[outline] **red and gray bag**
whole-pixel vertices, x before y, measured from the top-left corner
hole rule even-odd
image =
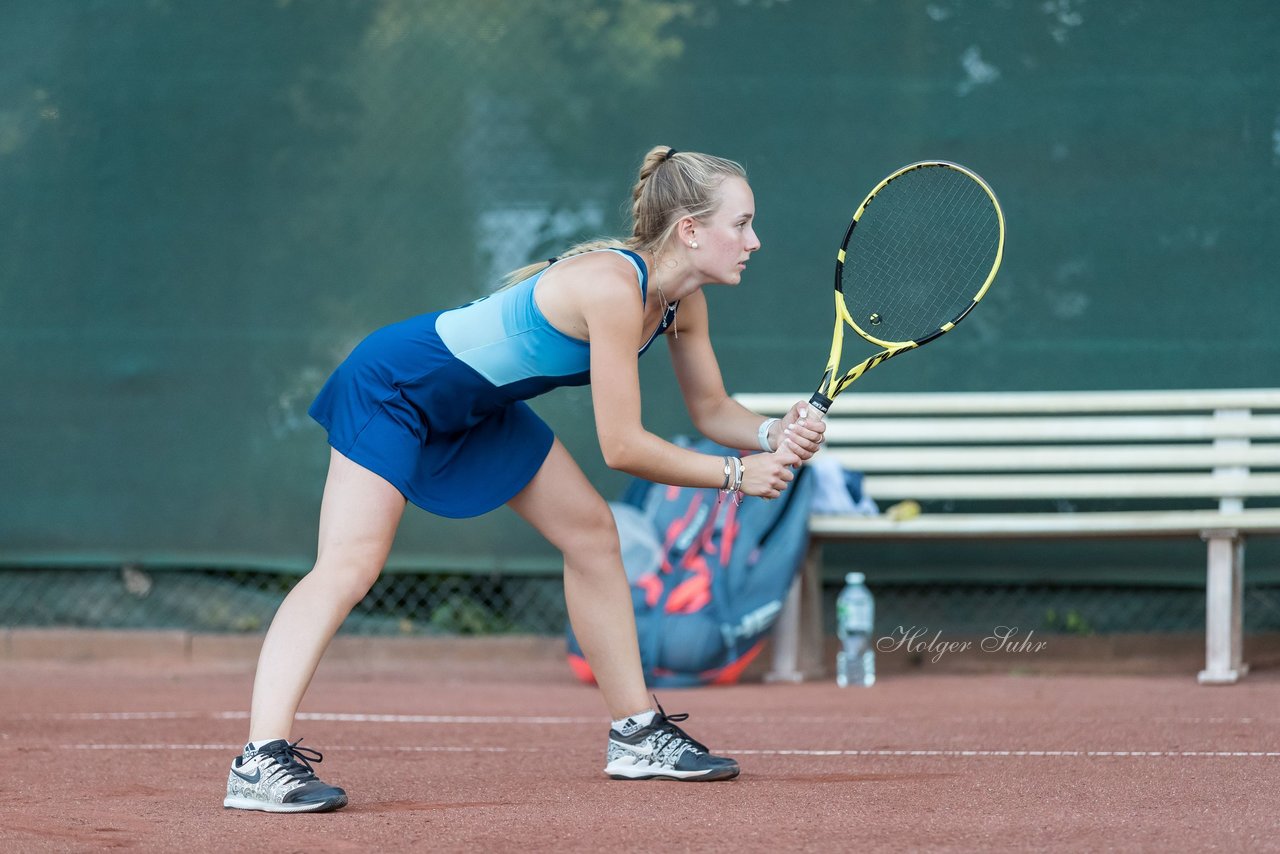
[[[735,683],[763,646],[805,556],[812,483],[803,467],[779,499],[744,498],[740,504],[712,489],[674,487],[633,480],[621,501],[611,504],[618,526],[634,606],[643,668],[650,688]],[[569,665],[583,682],[595,680],[570,627],[567,631]],[[709,454],[738,453],[702,439],[691,448]]]

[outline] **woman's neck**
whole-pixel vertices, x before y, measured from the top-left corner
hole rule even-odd
[[[649,269],[649,282],[666,302],[674,303],[698,291],[704,283],[698,281],[690,268],[672,259],[664,259],[649,252],[643,252],[643,256]]]

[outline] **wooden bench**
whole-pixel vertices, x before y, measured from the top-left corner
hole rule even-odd
[[[865,472],[864,490],[883,507],[910,498],[926,508],[915,518],[816,516],[810,520],[810,558],[794,584],[775,633],[771,680],[796,681],[822,674],[821,551],[826,541],[1184,537],[1199,537],[1207,543],[1206,665],[1198,680],[1206,684],[1232,684],[1248,671],[1242,659],[1242,599],[1244,543],[1247,534],[1280,534],[1280,388],[1195,391],[1013,392],[995,393],[845,393],[830,412],[825,454],[834,454],[845,469]],[[779,415],[806,394],[738,394],[735,399],[761,414]],[[1056,510],[1064,502],[1085,502],[1085,509]],[[960,512],[932,512],[942,505],[963,507]],[[1088,509],[1089,501],[1107,503],[1107,509]]]

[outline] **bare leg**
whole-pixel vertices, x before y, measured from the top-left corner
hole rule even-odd
[[[254,683],[249,739],[254,741],[290,737],[295,714],[327,646],[352,607],[364,597],[383,568],[406,503],[399,491],[384,479],[333,451],[321,508],[318,556],[314,568],[293,588],[279,608],[264,639]]]
[[[623,569],[616,527],[606,502],[587,480],[558,439],[535,478],[508,504],[565,555],[564,581],[566,601],[573,630],[588,659],[611,716],[616,720],[651,706],[644,681],[629,585]]]

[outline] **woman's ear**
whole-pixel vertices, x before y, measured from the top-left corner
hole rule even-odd
[[[676,234],[680,243],[687,247],[696,240],[697,224],[696,220],[692,217],[686,215],[678,224],[676,228]]]

